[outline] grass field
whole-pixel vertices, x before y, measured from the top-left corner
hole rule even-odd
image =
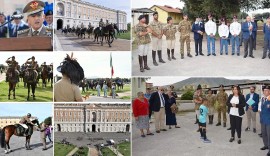
[[[125,84],[123,89],[118,90],[117,88],[119,87],[116,87],[116,93],[120,93],[127,92],[131,90],[130,84]],[[82,95],[90,94],[91,95],[96,96],[97,94],[97,90],[93,90],[89,89],[91,90],[86,91],[86,93],[82,93]],[[100,94],[103,95],[103,91],[101,91]],[[120,98],[122,98],[121,96]]]
[[[76,147],[73,145],[67,145],[61,144],[56,142],[55,144],[54,142],[54,155],[57,156],[65,156]]]
[[[121,143],[117,145],[118,147],[118,151],[125,156],[130,156],[131,155],[131,151],[130,142],[123,142],[125,143]]]
[[[101,150],[102,155],[105,156],[116,156],[116,154],[107,147],[103,147]]]
[[[117,35],[116,37],[121,39],[125,39],[130,40],[131,38],[130,32],[126,32],[128,33],[120,33],[120,36]]]
[[[13,99],[13,92],[11,92],[11,100],[8,100],[8,90],[9,86],[7,82],[3,81],[1,82],[0,83],[0,102],[26,102],[27,100],[28,89],[23,87],[23,83],[21,82],[19,82],[19,88],[18,85],[17,85],[15,93],[16,95],[16,99]],[[48,102],[53,101],[53,89],[50,85],[46,88],[42,88],[42,84],[40,83],[41,86],[37,86],[35,93],[36,100],[33,100],[32,96],[31,95],[29,100],[29,101],[34,102]],[[31,94],[31,90],[30,93]]]
[[[83,147],[83,149],[78,149],[75,154],[75,155],[78,154],[80,156],[88,156],[89,149],[87,147]]]

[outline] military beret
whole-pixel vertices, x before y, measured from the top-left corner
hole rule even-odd
[[[140,20],[146,17],[144,15],[140,15],[138,18],[138,20]]]
[[[15,58],[15,56],[12,56],[12,58]]]
[[[45,14],[46,16],[53,15],[53,11],[52,10],[48,10]]]
[[[153,16],[157,14],[158,16],[158,12],[155,12],[154,11]]]
[[[197,86],[197,90],[203,89],[202,88],[200,84]]]
[[[220,87],[224,88],[224,85],[222,84],[218,87]]]
[[[268,85],[267,85],[263,87],[263,90],[268,89],[266,90],[270,90],[270,86]]]
[[[167,20],[167,22],[173,19],[171,18],[173,17],[168,17]]]
[[[44,9],[45,3],[41,1],[32,1],[30,2],[24,7],[23,12],[24,13],[28,15],[28,16],[31,15],[39,13],[43,11]]]

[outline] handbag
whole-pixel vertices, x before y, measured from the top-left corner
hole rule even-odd
[[[170,108],[172,112],[173,113],[177,113],[178,111],[178,106],[174,103]]]

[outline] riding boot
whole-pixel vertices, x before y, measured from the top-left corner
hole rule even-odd
[[[171,49],[172,57],[172,59],[176,60],[176,58],[174,56],[174,49]]]
[[[213,121],[214,115],[212,115],[211,120],[211,121],[213,125]]]
[[[143,63],[143,57],[139,55],[139,62],[140,68],[140,72],[144,72]]]
[[[163,63],[167,63],[162,59],[162,52],[163,51],[159,50],[158,51],[159,62]]]
[[[8,82],[8,76],[6,74],[6,82]]]
[[[155,66],[159,66],[158,65],[156,61],[156,51],[153,51],[152,49],[152,55],[153,63]]]
[[[170,54],[170,49],[167,49],[168,60],[171,61]]]
[[[208,116],[209,123],[207,124],[211,124],[211,115]]]
[[[144,69],[149,70],[150,70],[150,69],[147,64],[147,55],[145,56],[143,56],[144,65]]]

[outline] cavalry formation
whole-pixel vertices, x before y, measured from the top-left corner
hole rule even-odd
[[[16,61],[14,56],[8,58],[6,62],[8,64],[8,68],[6,74],[6,82],[8,82],[9,86],[8,98],[10,101],[11,92],[13,92],[13,99],[16,99],[16,87],[20,87],[18,82],[23,82],[25,88],[27,87],[28,91],[27,100],[31,99],[30,98],[30,91],[32,91],[32,96],[34,101],[35,99],[35,90],[40,79],[42,80],[42,88],[47,87],[47,83],[51,83],[51,87],[52,87],[53,79],[53,64],[47,65],[46,66],[46,62],[43,63],[39,66],[34,56],[28,59],[25,63],[20,66],[17,61]]]

